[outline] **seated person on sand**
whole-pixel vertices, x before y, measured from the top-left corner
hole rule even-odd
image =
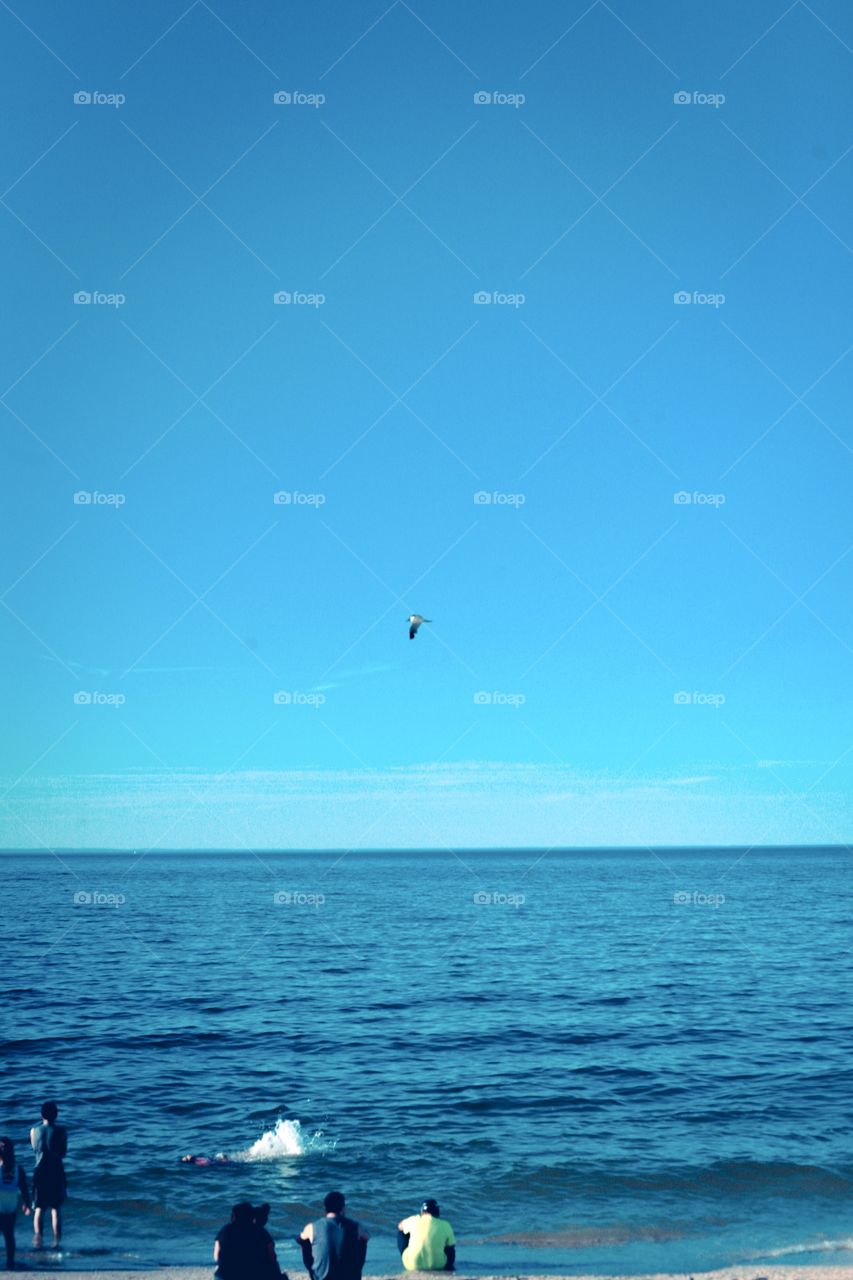
[[[269,1205],[263,1205],[257,1210],[248,1202],[241,1202],[233,1207],[230,1221],[217,1234],[214,1246],[214,1260],[217,1264],[215,1275],[219,1280],[278,1280],[282,1276],[277,1259],[274,1241],[264,1226],[269,1213]]]
[[[411,1271],[453,1271],[455,1267],[455,1237],[450,1223],[440,1217],[439,1207],[435,1199],[426,1199],[419,1214],[406,1218],[398,1224],[398,1243],[405,1269]]]
[[[366,1256],[368,1233],[358,1222],[345,1216],[345,1199],[342,1193],[334,1191],[327,1194],[324,1200],[325,1216],[307,1225],[296,1239],[302,1250],[303,1260],[312,1280],[360,1280]]]

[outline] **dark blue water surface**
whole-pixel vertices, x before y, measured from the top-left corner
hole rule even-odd
[[[204,1262],[231,1203],[244,1197],[270,1202],[283,1265],[300,1265],[291,1239],[334,1186],[373,1233],[368,1272],[397,1271],[394,1224],[432,1194],[457,1229],[461,1269],[472,1272],[698,1269],[771,1256],[801,1264],[853,1260],[853,959],[850,947],[850,851],[839,849],[667,851],[149,854],[3,854],[6,927],[0,969],[4,1010],[2,1131],[23,1143],[45,1095],[57,1097],[70,1132],[64,1266]],[[181,1167],[181,1153],[250,1153],[228,1168]]]

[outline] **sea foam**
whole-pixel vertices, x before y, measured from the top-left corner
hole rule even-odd
[[[303,1155],[310,1151],[322,1151],[329,1147],[320,1130],[308,1135],[304,1132],[299,1121],[279,1118],[273,1128],[264,1132],[259,1138],[246,1149],[233,1155],[232,1159],[245,1162],[272,1160]]]
[[[839,1239],[826,1239],[802,1243],[757,1254],[754,1256],[762,1258],[777,1258],[795,1254],[827,1252],[836,1252],[853,1249],[853,1238],[843,1238]]]

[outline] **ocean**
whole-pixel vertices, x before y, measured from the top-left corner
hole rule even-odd
[[[70,1267],[207,1263],[216,1233],[236,1200],[268,1201],[282,1266],[302,1266],[292,1239],[335,1187],[372,1233],[367,1273],[396,1272],[395,1223],[433,1195],[457,1231],[459,1269],[470,1274],[698,1269],[761,1260],[808,1264],[853,1261],[851,852],[840,848],[298,853],[5,853],[4,875],[2,1132],[15,1140],[30,1175],[27,1133],[46,1097],[56,1098],[69,1132],[69,1197],[61,1263]],[[183,1153],[232,1156],[221,1168],[181,1165]],[[28,1221],[19,1218],[20,1259],[35,1266]]]

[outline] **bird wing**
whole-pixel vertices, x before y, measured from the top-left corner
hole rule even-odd
[[[414,639],[417,633],[420,623],[413,623],[410,627],[409,631],[409,635],[410,641]]]

